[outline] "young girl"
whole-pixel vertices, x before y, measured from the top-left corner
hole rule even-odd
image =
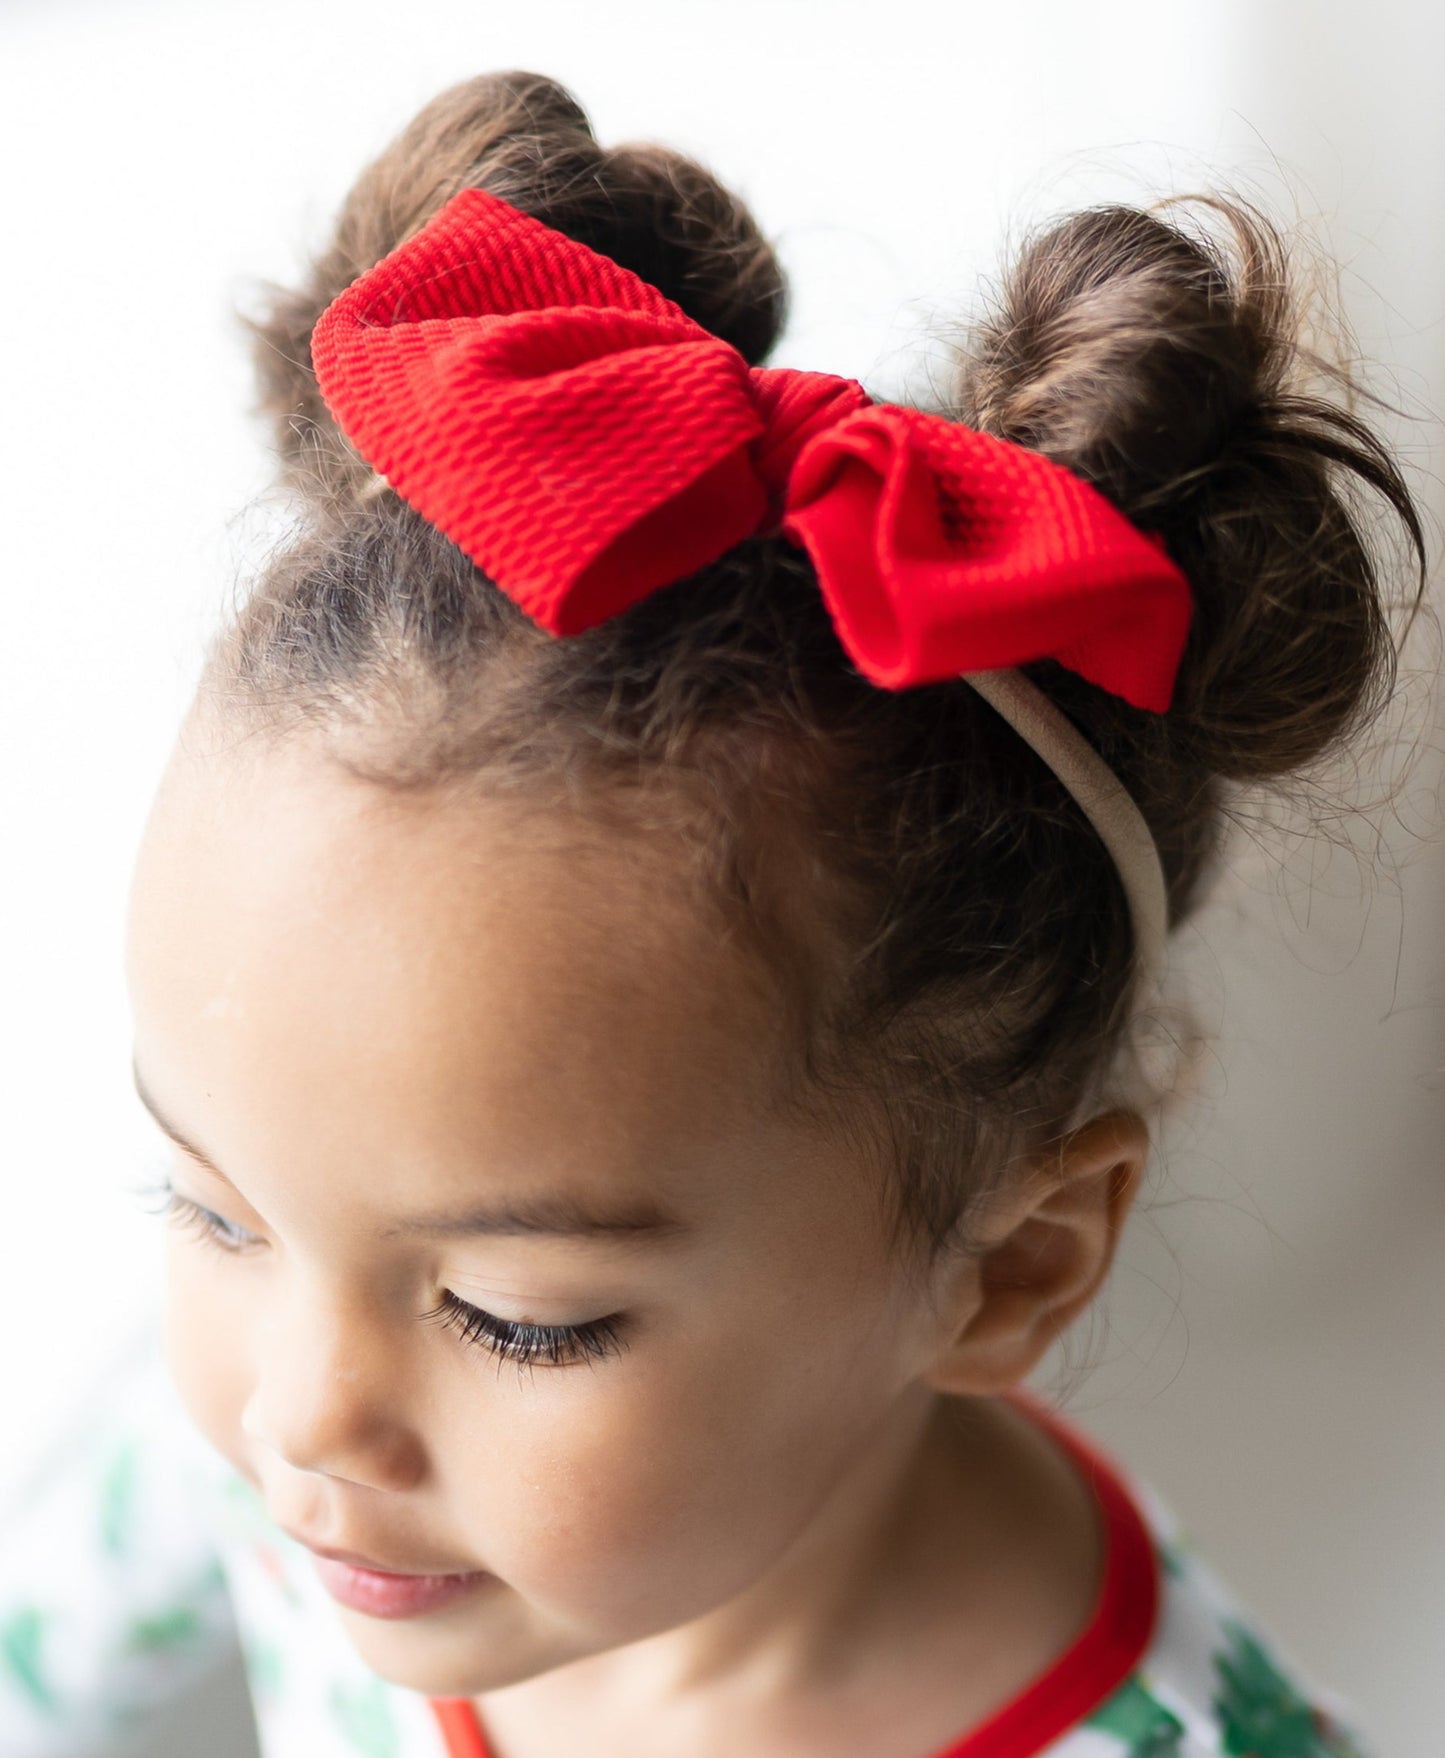
[[[782,273],[746,210],[697,165],[656,146],[599,147],[573,97],[543,76],[505,73],[447,91],[362,175],[309,279],[257,324],[261,377],[299,522],[213,650],[148,826],[135,880],[129,949],[138,1090],[171,1144],[167,1380],[148,1361],[33,1500],[5,1554],[0,1745],[8,1756],[71,1753],[125,1731],[229,1639],[243,1646],[266,1758],[723,1758],[1340,1758],[1359,1749],[1114,1466],[1020,1387],[1101,1286],[1148,1156],[1137,1027],[1155,1001],[1165,933],[1197,905],[1220,841],[1227,785],[1289,775],[1356,732],[1389,691],[1392,651],[1373,559],[1341,486],[1377,490],[1420,548],[1419,522],[1396,465],[1360,420],[1302,391],[1279,241],[1248,209],[1215,203],[1229,249],[1153,213],[1110,207],[1069,218],[1029,244],[939,411],[879,406],[851,380],[761,367],[784,318]]]

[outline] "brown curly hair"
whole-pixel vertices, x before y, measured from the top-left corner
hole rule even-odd
[[[360,177],[303,286],[271,292],[253,327],[262,396],[302,520],[209,652],[202,698],[278,736],[311,728],[339,761],[382,786],[505,788],[649,835],[686,833],[720,918],[759,959],[786,1025],[788,1098],[845,1127],[877,1157],[899,1235],[935,1248],[967,1238],[967,1216],[1018,1155],[1039,1153],[1102,1091],[1121,1044],[1131,951],[1129,915],[1115,868],[1070,795],[1008,725],[962,681],[884,692],[859,675],[838,642],[805,556],[780,537],[755,538],[599,627],[560,641],[539,630],[455,546],[384,487],[331,423],[309,367],[309,333],[331,298],[466,186],[482,187],[632,269],[758,365],[781,332],[788,298],[777,260],[746,208],[698,163],[651,143],[602,148],[573,95],[545,75],[486,74],[440,94]],[[1138,524],[1160,534],[1192,583],[1197,609],[1169,712],[1143,712],[1050,661],[1024,668],[1100,752],[1139,804],[1160,847],[1174,925],[1196,904],[1222,837],[1228,785],[1290,776],[1362,730],[1393,691],[1395,659],[1379,563],[1352,491],[1372,490],[1395,515],[1424,576],[1422,523],[1398,465],[1357,413],[1316,391],[1319,363],[1303,349],[1282,239],[1248,204],[1215,198],[1187,210],[1104,207],[1071,216],[1030,237],[959,357],[944,413],[1037,450],[1095,484]]]

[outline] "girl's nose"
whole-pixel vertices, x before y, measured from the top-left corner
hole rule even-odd
[[[292,1303],[271,1323],[254,1360],[254,1377],[241,1414],[242,1429],[252,1442],[270,1450],[294,1469],[338,1478],[379,1490],[402,1491],[416,1487],[425,1466],[420,1437],[407,1420],[402,1365],[375,1320],[363,1323],[355,1316],[313,1301]]]

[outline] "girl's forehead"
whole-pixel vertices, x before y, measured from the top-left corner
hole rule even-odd
[[[434,1164],[438,1184],[484,1145],[488,1164],[519,1174],[541,1165],[566,1176],[608,1179],[677,1162],[681,1144],[729,1144],[756,1128],[769,1068],[770,1015],[754,975],[697,904],[686,881],[687,858],[658,838],[645,847],[598,829],[504,806],[390,792],[345,773],[319,753],[296,747],[242,762],[194,752],[180,753],[167,773],[142,844],[132,891],[128,960],[139,1064],[181,1126],[258,1165],[303,1152],[322,1165],[355,1156],[360,1142]]]

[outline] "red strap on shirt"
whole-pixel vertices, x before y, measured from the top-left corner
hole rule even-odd
[[[1151,1641],[1157,1620],[1160,1595],[1158,1562],[1151,1534],[1130,1492],[1112,1463],[1079,1433],[1030,1394],[1010,1393],[1009,1401],[1060,1445],[1089,1487],[1098,1507],[1103,1529],[1104,1572],[1090,1620],[1079,1636],[1019,1695],[940,1752],[934,1758],[1034,1758],[1099,1707],[1133,1674]],[[493,1758],[473,1706],[468,1698],[430,1700],[450,1758]]]

